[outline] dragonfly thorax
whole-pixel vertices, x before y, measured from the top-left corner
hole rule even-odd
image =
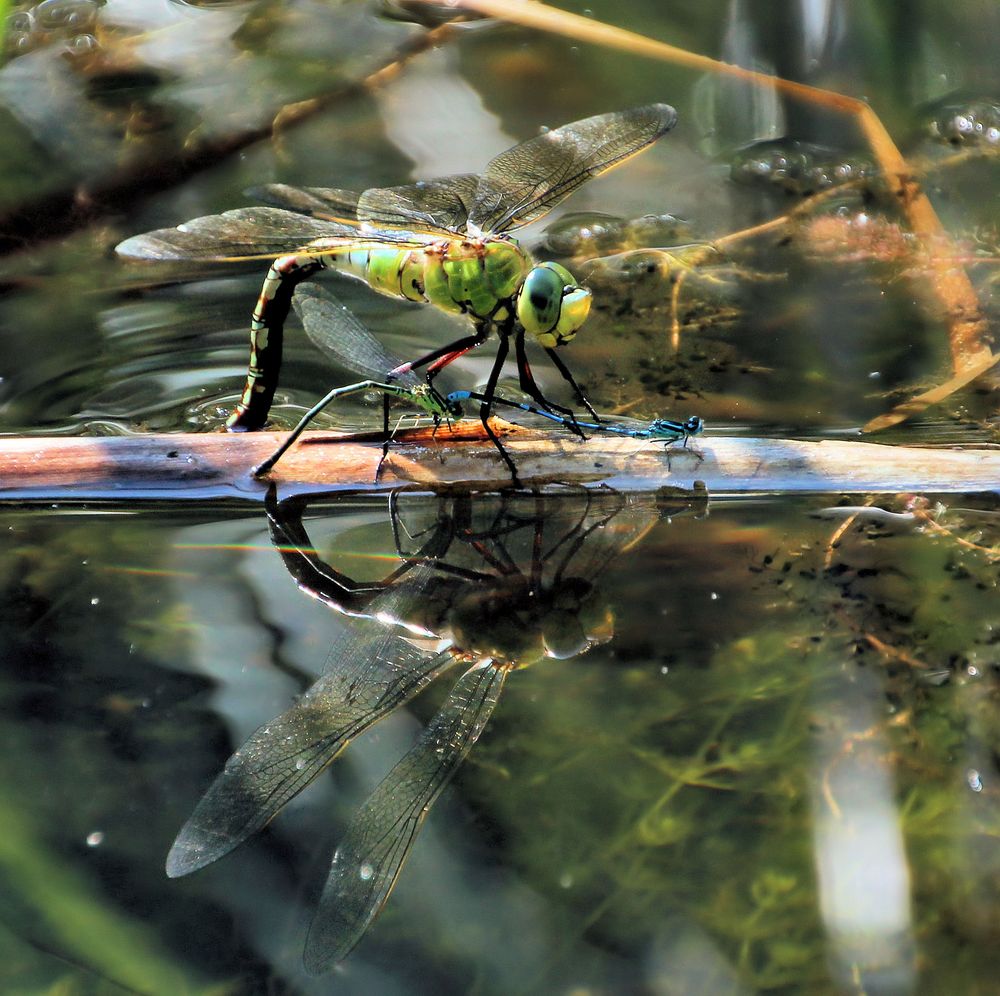
[[[441,620],[456,647],[476,657],[489,657],[498,663],[513,667],[524,667],[544,659],[568,659],[610,639],[614,631],[613,616],[604,596],[583,578],[563,578],[557,586],[537,586],[520,574],[496,578],[488,585],[457,585],[449,592],[450,602]]]
[[[512,239],[467,239],[440,243],[426,249],[393,254],[389,251],[371,253],[372,263],[366,275],[368,283],[378,290],[428,302],[447,312],[466,314],[478,319],[492,320],[503,306],[512,300],[531,268],[531,259]],[[371,278],[375,265],[391,276],[392,288],[378,286],[379,281]]]
[[[566,268],[554,262],[545,262],[534,267],[530,270],[517,294],[516,309],[518,320],[544,347],[554,347],[569,342],[584,323],[589,313],[591,302],[591,290],[579,286]]]

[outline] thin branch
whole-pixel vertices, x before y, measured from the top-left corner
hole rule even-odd
[[[452,488],[491,490],[510,487],[510,475],[478,423],[460,422],[453,428],[411,430],[398,434],[376,482],[383,447],[378,434],[339,435],[327,432],[306,433],[269,476],[258,482],[249,471],[275,449],[283,433],[160,435],[120,437],[10,437],[0,439],[0,501],[245,498],[260,501],[271,479],[293,490],[375,491],[401,488],[438,490]],[[529,429],[494,420],[524,485],[540,487],[550,483],[607,483],[621,490],[650,491],[665,486],[691,487],[694,481],[703,481],[711,493],[864,493],[993,491],[1000,489],[1000,455],[995,451],[888,446],[858,441],[808,441],[721,437],[699,438],[697,449],[597,434],[584,441],[560,432]]]

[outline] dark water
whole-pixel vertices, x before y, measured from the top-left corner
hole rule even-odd
[[[117,502],[0,508],[3,625],[0,990],[15,993],[507,993],[994,992],[1000,890],[998,776],[998,508],[992,496],[848,496],[711,498],[710,503],[558,490],[544,497],[453,496],[347,497],[297,511],[328,570],[364,583],[386,578],[425,540],[443,536],[434,561],[357,610],[428,631],[409,645],[416,655],[447,635],[473,652],[517,659],[489,722],[426,821],[383,914],[342,966],[317,979],[304,973],[301,953],[334,851],[372,791],[435,716],[468,663],[461,663],[352,744],[332,768],[237,851],[191,876],[168,880],[163,865],[175,836],[232,752],[320,677],[364,658],[386,627],[326,606],[291,573],[259,504]],[[243,387],[248,319],[261,267],[169,272],[124,266],[110,252],[121,238],[246,203],[243,188],[269,181],[362,188],[471,169],[544,126],[661,99],[679,108],[678,129],[627,166],[582,188],[559,212],[604,212],[617,218],[551,218],[527,231],[523,242],[589,276],[595,311],[565,357],[598,408],[642,417],[699,412],[715,434],[838,436],[950,374],[947,337],[904,223],[883,197],[870,154],[853,126],[830,114],[669,65],[519,30],[479,25],[417,57],[378,91],[353,86],[426,30],[362,4],[13,3],[2,70],[0,432],[50,435],[218,429]],[[1000,125],[996,6],[969,1],[943,5],[726,4],[588,3],[593,18],[868,99],[923,179],[993,322]],[[994,442],[995,388],[982,382],[893,433],[895,442]],[[442,343],[442,315],[329,282],[395,352],[408,356]],[[721,257],[616,255],[621,250],[710,240],[781,215],[844,175],[865,177],[775,235]],[[274,420],[288,426],[331,383],[345,381],[296,330],[290,331]],[[323,111],[262,141],[280,107],[314,95],[332,95]],[[328,414],[326,424],[371,428],[381,413],[363,400]],[[457,362],[449,388],[485,379],[487,354]],[[563,385],[539,363],[541,383],[557,398]],[[625,224],[648,213],[681,219]]]
[[[704,992],[777,990],[866,991],[971,991],[992,972],[997,875],[995,560],[961,543],[996,534],[996,508],[948,513],[937,535],[905,513],[863,517],[828,555],[828,541],[847,513],[819,512],[825,501],[723,503],[706,517],[657,508],[651,498],[608,499],[597,509],[572,494],[549,500],[544,515],[549,537],[563,529],[571,542],[538,563],[544,585],[566,591],[586,577],[615,634],[576,659],[545,659],[511,674],[492,722],[425,827],[385,914],[332,982],[306,978],[299,963],[307,923],[334,847],[359,805],[433,714],[457,671],[351,746],[332,770],[237,853],[188,878],[167,881],[161,868],[172,838],[232,749],[312,682],[349,621],[303,594],[283,566],[257,510],[230,509],[223,521],[194,510],[119,516],[109,510],[5,512],[5,868],[4,921],[11,991],[40,991],[60,978],[77,991],[201,991],[213,981],[236,991],[559,991],[582,985],[600,991]],[[394,557],[384,499],[309,509],[309,534],[336,568],[360,580],[386,575]],[[471,504],[475,523],[503,520],[508,549],[534,529],[526,498],[512,506],[483,495]],[[457,509],[450,499],[403,499],[400,518],[413,533]],[[457,540],[442,561],[471,568],[478,554]],[[481,580],[477,590],[496,591],[497,571],[480,557]]]

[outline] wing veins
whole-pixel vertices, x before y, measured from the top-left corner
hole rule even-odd
[[[385,904],[430,807],[453,776],[482,731],[494,709],[506,676],[506,669],[484,659],[475,664],[458,679],[447,700],[415,744],[379,784],[352,823],[334,857],[307,943],[305,958],[308,969],[318,971],[349,953]],[[424,771],[423,762],[437,754],[436,765]],[[364,879],[362,873],[366,866],[372,874]],[[420,779],[414,787],[408,784],[414,779]],[[392,821],[383,823],[387,812]]]

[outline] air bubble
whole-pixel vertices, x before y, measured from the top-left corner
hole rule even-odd
[[[83,30],[93,25],[97,15],[97,5],[91,0],[44,0],[35,9],[39,24],[46,29],[68,28]]]
[[[33,16],[30,12],[17,12],[9,16],[6,21],[6,32],[8,37],[14,34],[30,35],[35,29],[35,24]]]
[[[72,55],[77,56],[86,55],[96,51],[99,46],[97,39],[93,35],[87,34],[79,34],[70,39],[67,43],[66,47],[68,52]]]

